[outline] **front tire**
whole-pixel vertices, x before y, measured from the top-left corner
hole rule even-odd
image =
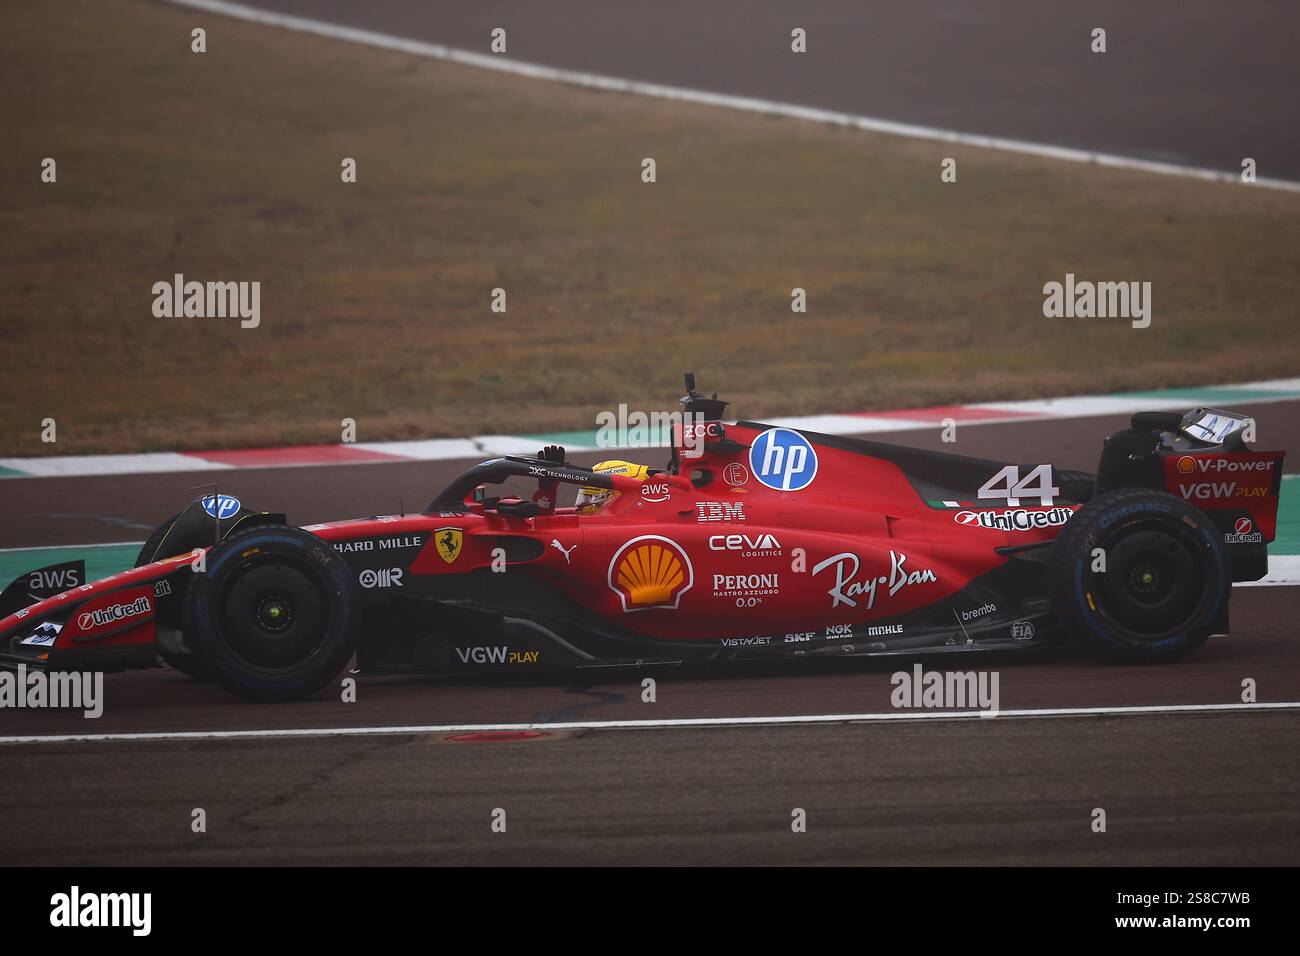
[[[1054,613],[1067,632],[1114,659],[1131,662],[1161,662],[1179,658],[1205,642],[1226,612],[1231,586],[1231,573],[1221,533],[1203,513],[1168,493],[1139,489],[1122,489],[1101,494],[1075,513],[1055,541],[1049,560],[1049,592]]]
[[[305,697],[322,689],[340,673],[353,655],[360,626],[361,610],[350,568],[327,543],[305,531],[286,527],[258,527],[227,539],[208,553],[206,571],[195,576],[186,598],[187,640],[209,674],[227,689],[249,700],[280,701]]]

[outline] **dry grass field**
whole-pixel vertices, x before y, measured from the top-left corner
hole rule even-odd
[[[1082,166],[543,83],[251,25],[139,0],[10,0],[0,35],[0,244],[1,259],[0,455],[29,455],[228,447],[338,441],[340,419],[355,418],[360,440],[592,427],[598,409],[670,407],[688,367],[750,417],[1188,385],[1298,374],[1300,351],[1300,195]],[[1044,319],[1042,285],[1070,272],[1082,279],[1152,281],[1154,323],[1142,331],[1121,320]],[[243,330],[236,319],[154,318],[152,285],[178,272],[190,279],[261,281],[261,326]],[[190,53],[190,29],[208,29],[208,53]],[[791,288],[807,289],[808,314],[790,313]],[[958,158],[958,182],[940,183],[940,160]],[[58,421],[58,445],[40,443],[40,421]],[[340,182],[342,158],[357,158],[358,183]],[[57,159],[58,183],[40,182],[42,158]],[[658,182],[640,182],[642,157],[656,158]],[[508,312],[489,310],[492,288],[507,289]]]

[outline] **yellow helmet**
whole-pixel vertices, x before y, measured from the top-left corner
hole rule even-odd
[[[592,470],[597,473],[623,476],[643,481],[648,477],[648,466],[621,460],[606,460],[595,465]],[[583,486],[578,493],[575,505],[582,511],[589,512],[600,508],[619,493],[613,490],[591,486]]]

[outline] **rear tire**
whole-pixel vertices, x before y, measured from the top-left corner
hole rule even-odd
[[[1231,588],[1231,573],[1221,533],[1202,512],[1164,492],[1140,489],[1123,489],[1099,495],[1074,514],[1054,542],[1048,565],[1049,593],[1054,614],[1067,632],[1114,659],[1132,662],[1160,662],[1179,658],[1204,642],[1226,610]],[[1096,570],[1098,553],[1104,558],[1105,571]]]
[[[1062,496],[1071,501],[1085,503],[1095,497],[1097,480],[1095,475],[1087,472],[1057,469],[1055,474]]]
[[[248,700],[279,701],[301,698],[317,692],[339,675],[354,653],[362,614],[351,570],[328,544],[301,529],[265,525],[231,537],[208,552],[205,572],[194,576],[186,600],[186,639],[205,668],[218,683]]]

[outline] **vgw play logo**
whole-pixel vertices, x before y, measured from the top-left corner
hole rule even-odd
[[[778,427],[769,429],[758,436],[750,447],[749,457],[750,467],[755,477],[766,487],[781,491],[797,491],[808,487],[816,477],[818,466],[817,453],[809,441],[792,429]]]

